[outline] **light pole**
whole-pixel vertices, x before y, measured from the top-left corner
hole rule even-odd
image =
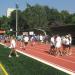
[[[16,4],[16,38],[17,36],[17,32],[18,20],[18,4]]]

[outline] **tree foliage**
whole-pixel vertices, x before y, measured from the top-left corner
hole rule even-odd
[[[23,11],[19,10],[18,11],[18,28],[17,26],[19,32],[20,31],[25,31],[31,29],[38,28],[43,29],[50,32],[51,25],[52,26],[58,26],[71,24],[72,26],[72,24],[75,25],[75,14],[70,14],[68,11],[64,10],[63,9],[60,13],[57,9],[51,8],[50,8],[47,6],[42,6],[37,4],[33,6],[32,6],[29,4],[27,4],[27,8],[24,10]],[[13,11],[10,17],[11,18],[8,18],[5,16],[0,17],[0,28],[5,29],[7,30],[12,28],[14,32],[16,29],[16,11]]]

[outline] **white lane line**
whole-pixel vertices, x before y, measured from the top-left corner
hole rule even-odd
[[[52,63],[42,59],[34,56],[30,54],[22,52],[23,51],[18,50],[16,51],[24,55],[34,59],[39,61],[43,63],[53,67],[57,69],[67,73],[71,75],[75,75],[75,73],[70,70],[67,70],[66,68],[58,66],[58,65]]]

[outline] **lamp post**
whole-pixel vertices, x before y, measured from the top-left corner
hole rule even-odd
[[[14,30],[10,29],[9,31],[9,35],[12,35],[12,31]]]
[[[10,31],[13,31],[11,28]]]
[[[18,20],[18,4],[16,4],[16,38],[17,36],[17,32]]]

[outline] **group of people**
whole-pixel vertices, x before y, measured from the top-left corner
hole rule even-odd
[[[49,53],[53,55],[62,55],[60,56],[65,55],[71,55],[72,53],[71,46],[72,42],[72,38],[71,34],[68,34],[64,36],[59,36],[58,34],[56,35],[52,35],[50,39],[50,46]],[[32,46],[34,45],[36,40],[34,36],[29,37],[28,35],[24,35],[22,39],[21,40],[21,46],[20,47],[24,48],[24,50],[30,40],[31,43],[31,47]],[[12,55],[12,53],[15,53],[16,57],[20,57],[19,56],[16,51],[15,48],[16,50],[16,37],[12,36],[10,38],[10,46],[11,50],[9,56],[10,58]],[[40,39],[41,37],[40,42],[40,43],[43,42],[42,39],[43,38],[40,34]],[[6,42],[6,39],[5,40]]]
[[[62,37],[57,34],[58,35],[52,35],[51,39],[50,40],[50,48],[49,53],[55,55],[62,55],[60,56],[65,55],[71,55],[72,53],[71,47],[72,41],[72,39],[71,34],[66,34],[68,35],[62,36]]]
[[[10,40],[10,46],[11,50],[9,56],[10,58],[11,56],[11,54],[14,53],[16,54],[16,57],[20,57],[19,56],[16,51],[15,48],[16,50],[16,38],[12,36]],[[29,36],[28,35],[24,35],[22,39],[21,40],[21,44],[20,48],[26,49],[25,48],[27,45],[29,41]]]
[[[35,46],[34,45],[36,41],[36,37],[33,35],[29,37],[28,35],[23,35],[23,38],[21,38],[20,42],[21,40],[20,44],[21,46],[19,47],[25,50],[26,46],[28,45],[29,41],[31,42],[31,46]],[[15,53],[17,58],[19,55],[17,53],[15,49],[16,49],[16,38],[12,36],[10,39],[10,46],[11,50],[9,56],[10,57],[12,57],[12,53]],[[40,40],[39,38],[40,42],[43,42],[43,36],[41,35],[39,36]]]

